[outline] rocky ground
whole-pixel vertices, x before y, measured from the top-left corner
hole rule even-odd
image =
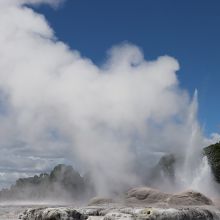
[[[156,219],[163,220],[170,220],[174,219],[183,220],[189,220],[193,219],[204,220],[208,219],[209,220],[220,219],[220,214],[218,210],[213,207],[202,206],[166,208],[152,207],[122,207],[100,206],[92,206],[94,207],[76,208],[68,208],[64,207],[54,208],[41,208],[27,209],[24,213],[20,215],[20,219],[27,220],[87,220],[85,219],[92,220],[152,220]]]
[[[129,190],[123,198],[118,198],[115,200],[111,198],[95,198],[91,200],[88,206],[84,207],[55,207],[51,208],[45,207],[31,208],[26,210],[20,215],[20,219],[25,220],[102,220],[152,220],[156,219],[161,220],[170,220],[174,219],[183,220],[189,220],[193,219],[204,220],[216,220],[220,219],[220,211],[210,199],[200,193],[191,191],[175,194],[169,194],[145,187],[137,188]]]

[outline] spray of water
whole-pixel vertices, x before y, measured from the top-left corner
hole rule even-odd
[[[188,115],[187,124],[186,128],[190,131],[191,135],[189,135],[188,143],[185,154],[183,156],[183,162],[179,164],[176,170],[177,175],[177,179],[175,183],[178,185],[177,189],[180,190],[190,189],[202,192],[208,195],[212,196],[216,194],[216,190],[213,175],[207,158],[204,154],[203,149],[206,145],[201,128],[199,124],[197,119],[198,105],[198,93],[196,89],[192,102],[189,109]]]
[[[216,191],[215,190],[215,184],[214,184],[212,172],[206,156],[205,156],[202,158],[202,162],[201,162],[196,170],[195,176],[190,186],[191,189],[203,192],[209,195],[215,195]]]

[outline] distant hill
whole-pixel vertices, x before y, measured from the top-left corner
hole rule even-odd
[[[0,191],[0,200],[28,200],[32,201],[37,200],[50,200],[57,201],[53,199],[56,199],[68,201],[67,200],[81,199],[87,196],[91,193],[92,189],[91,185],[89,184],[88,177],[86,178],[81,177],[79,173],[74,170],[72,166],[67,166],[63,164],[59,164],[49,173],[43,173],[39,175],[35,175],[34,177],[22,178],[18,179],[14,185],[12,185],[10,189],[4,189]]]

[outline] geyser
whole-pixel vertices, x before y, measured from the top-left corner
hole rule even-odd
[[[79,52],[71,49],[64,43],[57,40],[51,28],[44,17],[33,10],[26,4],[47,3],[52,4],[59,1],[47,0],[0,0],[0,58],[0,102],[1,106],[0,117],[1,173],[0,180],[6,180],[10,179],[12,183],[18,176],[26,176],[52,168],[57,163],[71,163],[83,173],[89,172],[94,183],[97,194],[104,195],[123,190],[135,185],[143,184],[142,180],[148,170],[155,165],[162,155],[170,153],[186,158],[184,166],[176,167],[176,174],[182,174],[180,179],[177,175],[176,188],[187,188],[193,181],[194,173],[190,174],[190,170],[200,167],[199,163],[192,164],[204,145],[213,141],[206,139],[203,135],[196,117],[196,97],[192,100],[187,92],[180,88],[176,73],[179,68],[179,64],[174,58],[167,56],[162,56],[155,60],[146,60],[140,48],[131,44],[122,44],[111,49],[105,63],[100,66],[93,63],[90,59],[81,57]],[[180,180],[188,182],[183,184]]]

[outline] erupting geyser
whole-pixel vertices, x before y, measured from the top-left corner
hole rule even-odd
[[[108,58],[102,66],[95,65],[91,60],[81,57],[78,51],[71,50],[63,42],[57,41],[53,31],[44,17],[28,7],[25,3],[47,3],[54,4],[53,0],[16,0],[12,1],[0,0],[0,25],[1,29],[0,44],[0,56],[5,58],[0,60],[0,100],[4,105],[4,114],[0,116],[1,144],[7,146],[2,154],[7,162],[10,172],[3,175],[14,181],[19,170],[25,170],[18,175],[26,176],[41,170],[47,170],[57,163],[71,163],[83,173],[89,172],[97,194],[106,195],[116,191],[122,191],[133,186],[144,184],[144,179],[162,155],[172,153],[183,160],[175,168],[177,177],[176,186],[170,187],[179,189],[188,187],[195,175],[194,170],[198,167],[202,149],[209,141],[203,135],[197,120],[197,98],[191,99],[187,92],[180,88],[176,73],[180,66],[175,59],[168,56],[163,56],[154,61],[145,60],[141,49],[131,44],[123,44],[112,48],[108,53]]]
[[[208,138],[204,137],[203,132],[197,118],[198,99],[196,90],[193,98],[180,86],[176,73],[180,68],[177,60],[167,55],[159,57],[155,60],[146,60],[142,50],[133,44],[125,43],[112,47],[108,52],[106,61],[101,65],[97,65],[87,58],[82,57],[78,51],[70,49],[66,44],[58,40],[44,16],[36,12],[31,6],[42,3],[57,6],[61,0],[0,0],[0,145],[2,146],[0,160],[2,172],[0,176],[1,188],[11,184],[19,177],[23,177],[9,190],[2,190],[1,194],[10,197],[27,195],[35,199],[38,195],[36,188],[42,191],[39,198],[50,196],[59,200],[65,193],[64,198],[79,200],[85,197],[100,196],[92,201],[101,202],[100,207],[80,209],[58,208],[37,208],[26,211],[21,217],[26,220],[37,219],[93,219],[92,215],[100,216],[103,220],[124,218],[140,220],[145,219],[219,219],[217,210],[206,196],[214,196],[217,192],[209,163],[203,152],[203,148],[219,140],[219,134]],[[70,164],[78,170],[80,174],[70,167],[63,169],[62,164],[57,168],[59,175],[44,173],[59,163]],[[155,189],[143,188],[128,189],[146,184]],[[145,209],[153,204],[152,210]],[[34,174],[39,174],[32,178],[26,179]],[[106,207],[103,202],[111,205]]]

